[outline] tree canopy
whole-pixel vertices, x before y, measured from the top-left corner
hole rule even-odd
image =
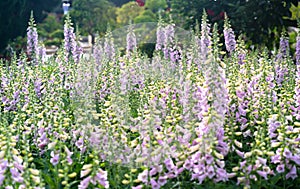
[[[202,0],[192,1],[172,0],[172,12],[180,18],[176,21],[187,29],[196,24],[196,20],[201,20],[201,15],[204,8],[207,12],[211,22],[223,22],[225,12],[226,12],[231,21],[232,25],[237,33],[244,33],[255,43],[268,43],[268,39],[273,38],[276,34],[280,35],[282,29],[287,26],[296,26],[296,22],[286,18],[291,18],[290,6],[293,4],[297,6],[298,0],[285,0],[283,1],[275,0]]]
[[[41,22],[46,15],[45,12],[49,12],[56,6],[60,5],[61,0],[0,0],[0,23],[1,27],[0,34],[0,52],[4,50],[8,42],[13,39],[19,36],[23,36],[25,35],[28,22],[31,10],[33,11],[36,22]]]
[[[83,34],[89,34],[93,36],[94,36],[95,33],[99,32],[101,33],[106,31],[107,26],[108,22],[110,25],[114,25],[116,16],[115,13],[115,8],[112,3],[106,0],[74,0],[72,3],[72,8],[70,12],[71,18],[73,19],[75,24],[79,26],[80,30]]]

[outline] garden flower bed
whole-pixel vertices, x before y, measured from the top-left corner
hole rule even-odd
[[[224,33],[226,53],[222,48],[217,26],[212,29],[204,12],[200,30],[195,32],[188,44],[180,44],[175,36],[175,25],[159,21],[157,28],[157,43],[152,59],[144,55],[137,49],[137,42],[133,26],[128,28],[126,53],[122,55],[114,44],[112,33],[109,29],[102,43],[100,38],[93,48],[92,55],[84,58],[69,17],[65,23],[65,42],[52,58],[45,59],[45,51],[39,46],[37,33],[32,17],[28,29],[28,48],[26,54],[17,55],[9,62],[1,61],[0,69],[0,188],[125,188],[141,189],[147,188],[299,188],[300,147],[300,34],[297,38],[295,57],[290,56],[288,38],[283,34],[277,51],[272,54],[266,49],[248,50],[240,37],[237,41],[228,19],[225,20]]]

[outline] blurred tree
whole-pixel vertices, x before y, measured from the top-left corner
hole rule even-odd
[[[129,20],[134,20],[140,13],[144,11],[144,9],[143,7],[139,7],[136,2],[132,1],[122,5],[123,6],[119,8],[118,7],[116,11],[117,19],[116,19],[118,24],[125,25],[129,23]]]
[[[0,0],[0,23],[1,27],[0,32],[0,52],[3,52],[9,41],[19,36],[25,36],[26,32],[27,25],[29,18],[31,10],[33,10],[35,19],[37,23],[41,22],[46,15],[45,13],[50,11],[61,3],[61,0]]]
[[[115,26],[115,19],[116,17],[115,12],[115,8],[113,4],[107,0],[74,0],[72,3],[72,8],[70,12],[71,17],[74,21],[75,24],[79,26],[79,29],[82,34],[88,34],[92,36],[92,42],[94,42],[95,37],[95,33],[99,32],[103,34],[106,30],[108,22],[111,26]]]
[[[117,6],[120,7],[124,4],[131,2],[133,0],[111,0],[109,1],[113,3]]]
[[[58,46],[60,45],[63,38],[63,22],[57,18],[58,17],[54,14],[48,14],[48,16],[44,19],[42,23],[37,25],[38,31],[40,37],[43,41],[46,46],[49,46],[54,45]]]
[[[298,7],[296,4],[296,6],[293,4],[290,9],[292,13],[291,19],[294,20],[300,20],[300,2],[298,2]]]
[[[297,6],[298,0],[228,0],[201,0],[193,1],[171,0],[172,13],[177,16],[177,23],[181,24],[182,27],[189,28],[193,27],[197,20],[201,20],[202,10],[205,8],[212,22],[222,22],[224,17],[224,12],[226,12],[230,19],[234,30],[238,33],[244,33],[255,43],[262,43],[267,44],[270,46],[273,41],[274,35],[279,35],[284,27],[289,26],[296,26],[296,22],[289,19],[283,19],[286,17],[291,17],[290,7],[292,3]]]
[[[145,3],[145,8],[150,10],[155,13],[161,10],[165,10],[168,6],[166,0],[146,0]]]
[[[150,22],[154,22],[157,21],[157,15],[156,15],[150,10],[144,10],[144,11],[140,13],[140,16],[139,14],[136,18],[135,16],[134,23]]]

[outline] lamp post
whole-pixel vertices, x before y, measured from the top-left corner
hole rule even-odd
[[[67,14],[71,6],[71,1],[69,0],[62,0],[62,7],[65,15],[66,14]]]

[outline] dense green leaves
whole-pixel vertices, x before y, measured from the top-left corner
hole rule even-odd
[[[27,22],[29,18],[31,10],[34,12],[34,17],[37,22],[41,22],[45,16],[44,12],[49,12],[55,7],[60,5],[61,0],[0,0],[0,23],[1,27],[0,34],[0,52],[4,50],[7,44],[7,42],[19,36],[24,36],[26,32]]]
[[[203,9],[207,10],[210,20],[214,22],[223,23],[224,13],[225,11],[227,13],[231,21],[235,31],[239,33],[245,33],[249,39],[255,43],[273,45],[270,39],[274,39],[275,36],[279,36],[283,28],[289,26],[296,26],[296,22],[284,18],[291,17],[290,8],[292,4],[297,4],[297,0],[288,0],[284,1],[272,0],[217,0],[213,1],[207,0],[190,1],[172,0],[172,12],[178,16],[177,22],[186,28],[191,28],[191,26],[195,25],[195,21],[201,19],[201,13]]]

